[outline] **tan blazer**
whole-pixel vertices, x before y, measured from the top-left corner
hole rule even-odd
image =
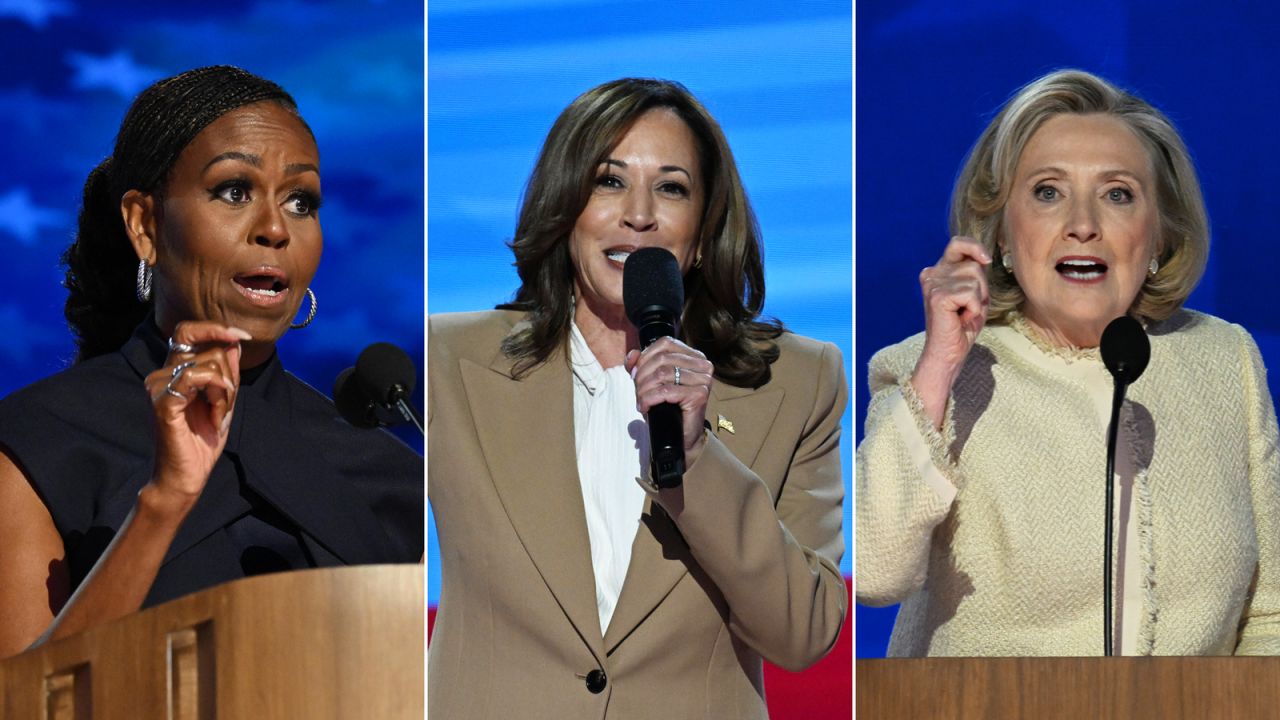
[[[834,346],[789,334],[782,336],[771,382],[754,391],[715,382],[706,412],[715,430],[698,462],[686,472],[683,488],[648,497],[623,588],[607,632],[601,636],[575,449],[571,373],[563,351],[517,381],[498,345],[522,316],[519,312],[493,311],[431,317],[428,340],[428,489],[441,546],[444,585],[429,654],[428,713],[433,718],[611,719],[766,718],[760,657],[792,670],[809,666],[832,648],[847,609],[847,594],[838,566],[844,547],[841,527],[843,490],[837,441],[847,392],[840,353]]]

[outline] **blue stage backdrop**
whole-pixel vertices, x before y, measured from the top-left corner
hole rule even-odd
[[[1269,367],[1280,367],[1280,319],[1272,296],[1280,253],[1272,236],[1276,204],[1268,193],[1280,184],[1280,141],[1275,133],[1280,102],[1273,77],[1277,66],[1274,33],[1280,10],[1268,4],[1160,2],[1090,2],[1051,4],[925,0],[906,3],[881,0],[857,3],[857,136],[856,416],[860,441],[868,400],[866,365],[874,351],[924,329],[917,273],[936,262],[948,239],[947,210],[950,189],[965,154],[1001,104],[1021,85],[1053,69],[1076,67],[1098,73],[1144,97],[1172,117],[1191,150],[1204,190],[1212,227],[1212,246],[1207,273],[1187,305],[1243,325],[1253,334]],[[883,656],[896,610],[857,607],[856,656]]]
[[[402,346],[423,366],[423,17],[421,4],[411,2],[256,0],[233,4],[13,0],[0,3],[0,65],[8,69],[0,80],[0,251],[5,259],[0,272],[0,395],[65,368],[74,356],[74,342],[62,316],[64,294],[59,256],[72,239],[86,174],[111,152],[116,131],[132,98],[154,80],[205,64],[235,64],[278,82],[292,94],[316,136],[321,156],[325,252],[313,286],[320,308],[313,326],[287,334],[279,351],[288,368],[328,395],[334,378],[371,341],[386,340]],[[421,449],[416,431],[402,436]]]
[[[558,113],[580,93],[600,83],[623,76],[655,76],[681,81],[701,98],[726,131],[762,228],[766,251],[767,313],[782,319],[793,331],[838,343],[851,367],[852,39],[849,1],[780,3],[757,0],[732,4],[698,3],[659,6],[622,2],[587,2],[571,0],[431,0],[428,9],[428,302],[431,313],[486,309],[509,299],[519,284],[506,243],[513,235],[522,191],[541,144]],[[429,545],[429,603],[439,599],[438,547],[433,533]],[[846,414],[843,454],[846,484],[851,477],[852,415]],[[851,573],[851,547],[843,562],[844,573]]]

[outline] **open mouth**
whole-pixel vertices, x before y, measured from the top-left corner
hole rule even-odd
[[[1095,258],[1065,258],[1055,266],[1056,271],[1066,279],[1077,282],[1091,282],[1100,280],[1104,277],[1108,269],[1106,264]]]
[[[272,305],[278,302],[282,302],[288,294],[289,284],[287,276],[281,271],[274,268],[259,268],[254,271],[238,275],[232,278],[234,284],[241,294],[257,305]]]
[[[252,293],[270,297],[275,296],[287,289],[287,285],[277,278],[263,275],[253,275],[251,276],[237,276],[234,280],[239,286]]]
[[[613,248],[605,251],[605,255],[608,260],[620,264],[624,264],[631,253],[631,250]]]

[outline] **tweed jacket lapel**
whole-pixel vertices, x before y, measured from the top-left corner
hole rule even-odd
[[[605,652],[611,652],[662,602],[695,562],[673,522],[649,496],[633,546],[627,575],[616,607],[605,636]],[[781,388],[756,390],[736,387],[715,380],[706,410],[706,420],[710,423],[715,441],[722,442],[744,465],[751,466],[760,450],[777,413],[784,393]]]
[[[601,655],[601,639],[587,527],[575,452],[571,377],[564,351],[559,351],[519,380],[512,378],[512,362],[500,354],[488,367],[463,359],[460,370],[482,451],[505,512],[536,568],[581,637],[597,655]]]

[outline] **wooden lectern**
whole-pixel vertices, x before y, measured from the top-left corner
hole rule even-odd
[[[1140,718],[1238,720],[1280,718],[1280,658],[1182,657],[1096,658],[949,658],[856,660],[856,695],[858,718],[895,719],[1050,719],[1127,720]]]
[[[7,720],[159,720],[270,719],[342,720],[364,718],[421,720],[424,713],[424,609],[423,568],[419,565],[384,565],[321,569],[260,576],[232,582],[158,606],[0,662],[0,716]]]

